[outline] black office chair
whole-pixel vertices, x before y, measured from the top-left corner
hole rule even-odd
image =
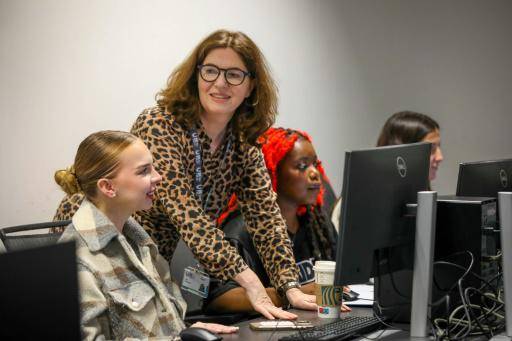
[[[64,227],[70,224],[71,220],[67,220],[63,221],[59,221],[40,223],[1,228],[0,229],[0,239],[8,252],[22,250],[37,247],[48,245],[55,244],[60,237],[62,233],[29,233],[32,231],[47,229],[54,227]],[[21,232],[26,232],[28,233],[18,234]]]
[[[0,254],[3,253],[7,252],[6,248],[5,247],[2,240],[0,238]]]

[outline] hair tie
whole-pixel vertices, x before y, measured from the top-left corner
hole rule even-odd
[[[74,180],[74,184],[78,190],[78,191],[82,191],[82,190],[77,174],[76,174],[74,165],[69,167],[66,170],[66,172],[73,176]]]

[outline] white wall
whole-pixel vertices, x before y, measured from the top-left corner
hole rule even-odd
[[[91,132],[102,129],[128,129],[140,111],[154,103],[154,95],[164,84],[169,73],[205,35],[218,28],[243,30],[254,39],[267,57],[280,88],[280,115],[277,124],[307,130],[313,136],[317,150],[338,192],[341,188],[341,174],[344,150],[374,145],[378,131],[389,114],[398,110],[411,109],[430,114],[441,123],[445,160],[434,187],[447,194],[454,191],[459,161],[511,156],[512,58],[512,1],[422,1],[400,0],[375,1],[293,0],[215,1],[0,0],[0,175],[2,190],[0,197],[0,226],[5,226],[50,220],[62,194],[53,181],[53,172],[72,163],[78,143]]]

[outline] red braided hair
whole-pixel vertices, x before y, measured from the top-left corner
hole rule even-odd
[[[281,128],[273,128],[271,127],[258,138],[258,142],[261,146],[266,166],[271,178],[272,185],[274,192],[277,192],[277,172],[278,166],[281,161],[293,148],[296,141],[301,137],[312,144],[312,138],[305,132],[297,130]],[[217,223],[220,225],[238,206],[235,193],[230,198],[227,208],[218,216]],[[324,187],[322,186],[317,197],[316,204],[313,206],[323,207],[323,201]],[[327,177],[320,161],[318,161],[317,168],[320,173],[323,180],[329,181]],[[303,215],[306,211],[306,205],[301,205],[296,214]]]

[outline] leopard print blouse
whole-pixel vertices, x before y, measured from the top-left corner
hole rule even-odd
[[[257,250],[274,286],[278,287],[287,282],[297,280],[298,274],[284,220],[281,215],[260,148],[237,142],[229,128],[224,143],[214,153],[210,152],[210,140],[199,123],[197,127],[202,154],[203,188],[203,196],[201,202],[197,200],[194,193],[194,150],[189,131],[175,121],[173,116],[158,106],[143,111],[132,127],[132,133],[143,140],[152,153],[155,168],[164,178],[155,191],[156,198],[150,210],[138,212],[135,217],[157,243],[163,256],[170,261],[181,236],[199,261],[213,277],[223,280],[229,280],[248,267],[235,249],[223,238],[224,234],[216,225],[215,221],[222,208],[227,207],[230,195],[234,192],[238,196],[241,210]],[[59,220],[70,219],[82,200],[82,194],[76,194],[65,198],[61,203],[54,219]]]

